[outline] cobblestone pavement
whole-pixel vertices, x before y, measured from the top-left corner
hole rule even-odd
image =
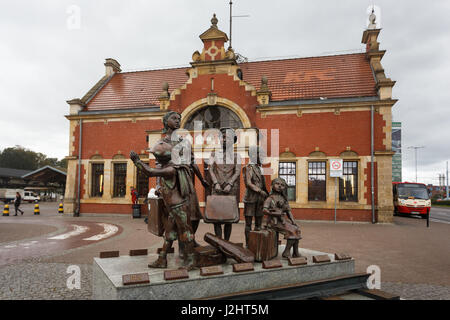
[[[399,283],[381,282],[381,290],[394,294],[399,295],[401,299],[408,300],[450,300],[450,287],[440,286],[425,284],[413,284]]]
[[[43,263],[38,259],[30,259],[23,263],[10,265],[0,268],[0,300],[87,300],[91,299],[92,291],[91,279],[92,279],[92,265],[78,265],[80,269],[80,289],[68,289],[67,282],[73,273],[66,273],[70,264],[56,263]]]

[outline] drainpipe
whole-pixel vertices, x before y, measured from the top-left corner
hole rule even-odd
[[[78,165],[78,169],[77,188],[77,206],[74,212],[73,216],[75,217],[79,217],[80,213],[80,191],[81,185],[80,181],[81,177],[81,169],[82,141],[82,119],[80,119],[79,126],[79,136]]]
[[[371,198],[372,218],[372,223],[375,224],[375,213],[374,192],[374,107],[375,106],[371,105]]]

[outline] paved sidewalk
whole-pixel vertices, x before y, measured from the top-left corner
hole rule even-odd
[[[406,217],[395,217],[394,224],[383,224],[377,225],[357,223],[307,222],[299,220],[303,237],[299,245],[305,248],[332,253],[337,252],[347,253],[356,259],[356,272],[366,272],[368,265],[378,265],[381,270],[381,289],[392,293],[399,294],[405,299],[441,299],[450,300],[450,225],[442,223],[431,223],[430,228],[426,228],[426,220]],[[101,216],[77,217],[65,216],[60,218],[68,222],[87,221],[111,223],[121,226],[124,230],[120,234],[94,244],[68,250],[61,254],[43,256],[0,268],[0,299],[91,299],[91,284],[92,259],[102,251],[119,250],[121,255],[127,255],[130,249],[146,248],[153,253],[162,243],[161,239],[149,233],[143,219],[133,219],[129,216]],[[81,289],[68,290],[65,283],[70,275],[66,272],[69,265],[80,265],[82,278]],[[244,223],[233,224],[232,242],[243,242]],[[203,235],[207,232],[213,232],[212,225],[201,223],[196,235],[199,243],[204,244]],[[45,232],[42,226],[47,218],[45,214],[40,219],[40,228],[37,232]],[[48,217],[54,216],[50,210]],[[28,230],[34,229],[28,225]]]

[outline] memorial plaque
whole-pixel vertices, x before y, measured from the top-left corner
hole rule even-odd
[[[288,258],[288,265],[291,266],[306,265],[307,263],[307,258],[305,257],[298,257],[294,258]]]
[[[176,270],[170,270],[164,271],[164,280],[173,280],[184,279],[189,278],[189,275],[187,269],[178,269]]]
[[[320,263],[331,262],[331,260],[329,256],[327,255],[319,255],[317,256],[313,256],[313,262],[316,263]]]
[[[174,248],[173,247],[169,249],[167,253],[170,254],[170,253],[174,253]],[[159,254],[162,250],[162,248],[158,248],[157,250],[157,254]]]
[[[119,251],[107,251],[103,252],[100,252],[100,256],[98,257],[103,258],[108,258],[119,257]]]
[[[202,267],[200,270],[200,275],[205,276],[219,275],[224,273],[222,267],[218,265],[216,266]]]
[[[233,272],[240,272],[253,271],[254,269],[253,263],[235,263],[237,264],[233,264]]]
[[[130,249],[129,255],[132,256],[137,256],[148,255],[148,250],[146,249],[132,249],[131,251]]]
[[[141,273],[137,274],[127,274],[122,276],[122,281],[124,285],[142,284],[149,283],[150,283],[149,277],[148,273]]]
[[[269,260],[267,261],[263,261],[263,268],[265,269],[269,269],[278,268],[282,267],[282,265],[280,260]]]
[[[353,258],[350,255],[346,254],[339,253],[335,253],[335,260],[339,261],[342,260],[349,260]]]

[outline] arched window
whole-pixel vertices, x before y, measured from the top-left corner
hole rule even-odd
[[[184,128],[187,130],[194,130],[194,121],[202,121],[202,130],[214,128],[219,129],[225,127],[229,127],[235,129],[239,128],[243,128],[242,122],[239,118],[234,112],[227,108],[217,105],[212,106],[208,106],[200,109],[195,112],[189,118],[185,124]]]

